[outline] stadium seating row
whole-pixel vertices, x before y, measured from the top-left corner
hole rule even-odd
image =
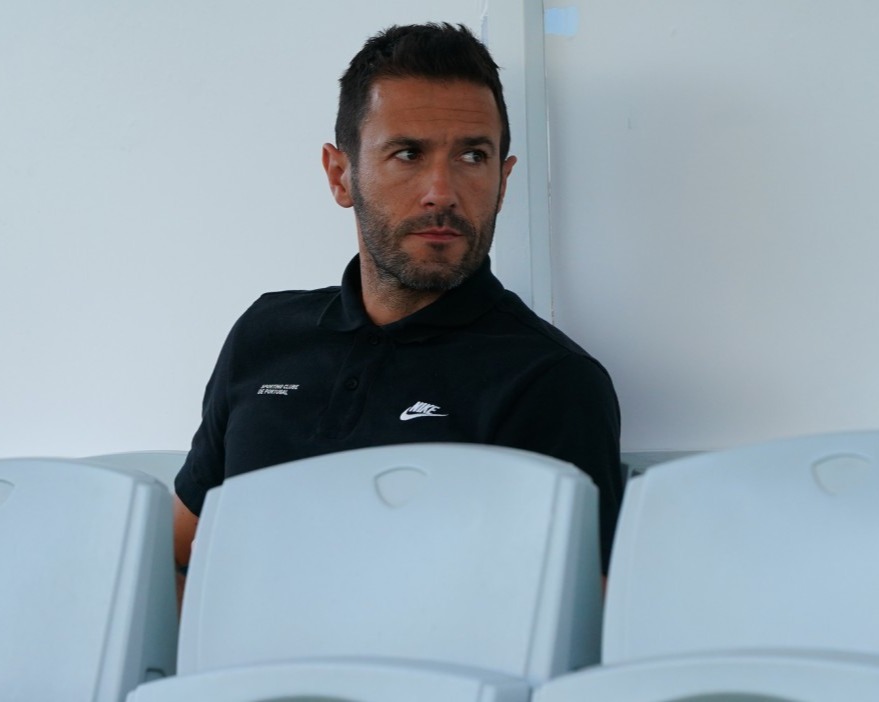
[[[627,486],[604,600],[601,587],[596,488],[581,470],[543,456],[497,447],[445,444],[379,447],[312,458],[239,476],[209,493],[197,531],[178,633],[171,550],[169,480],[184,458],[181,452],[152,452],[80,459],[0,459],[0,594],[0,699],[112,702],[277,702],[281,700],[353,702],[460,700],[464,702],[664,702],[727,698],[781,702],[876,701],[879,692],[879,431],[808,437],[694,456],[650,468]]]

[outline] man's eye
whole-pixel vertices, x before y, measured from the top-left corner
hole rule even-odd
[[[418,152],[414,149],[408,148],[410,149],[404,149],[394,153],[394,158],[399,160],[408,162],[413,161],[417,158]]]
[[[462,156],[462,160],[469,163],[481,163],[486,161],[488,157],[485,151],[476,149],[465,152]]]

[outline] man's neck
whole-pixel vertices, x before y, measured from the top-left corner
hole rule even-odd
[[[378,275],[377,271],[365,271],[364,256],[361,256],[361,272],[362,294],[364,309],[373,323],[379,326],[384,326],[400,320],[416,312],[437,300],[443,293],[439,291],[422,291],[404,287],[397,281]]]

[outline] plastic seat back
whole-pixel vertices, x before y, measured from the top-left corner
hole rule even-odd
[[[603,663],[619,663],[647,657],[752,648],[798,648],[879,654],[879,431],[804,437],[698,456],[657,466],[630,481],[625,494],[610,567],[603,637]]]
[[[597,492],[589,477],[572,466],[541,455],[499,447],[446,444],[407,444],[326,455],[237,476],[209,493],[199,523],[184,599],[178,668],[183,673],[314,656],[369,656],[443,662],[493,671],[537,682],[598,659],[601,608]]]
[[[170,494],[162,484],[146,475],[56,459],[0,459],[0,607],[0,698],[6,702],[32,702],[36,700],[64,700],[68,702],[118,702],[140,682],[174,673],[177,630],[172,551]]]
[[[162,481],[173,494],[174,490],[174,481],[187,456],[187,451],[171,450],[152,450],[148,451],[137,451],[98,455],[80,459],[90,464],[117,468],[140,470]]]

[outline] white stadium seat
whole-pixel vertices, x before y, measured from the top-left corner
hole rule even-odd
[[[55,701],[74,702],[119,702],[137,684],[174,673],[177,637],[172,550],[170,494],[160,482],[142,473],[94,466],[69,459],[0,459],[0,615],[0,698],[5,702]]]
[[[200,518],[184,599],[178,668],[183,673],[311,656],[373,656],[434,661],[486,669],[537,682],[599,660],[601,597],[597,490],[583,471],[543,455],[499,447],[444,443],[376,447],[321,456],[236,476],[210,492]]]
[[[199,523],[184,596],[177,678],[143,685],[131,695],[128,702],[251,702],[316,699],[355,702],[447,702],[527,702],[531,687],[559,674],[599,660],[601,584],[597,491],[588,476],[572,466],[540,455],[505,448],[447,443],[376,447],[312,458],[236,476],[208,493]]]
[[[652,657],[748,649],[806,649],[879,654],[879,431],[802,437],[696,456],[656,466],[630,481],[625,494],[610,567],[604,622],[602,662],[609,665]]]

